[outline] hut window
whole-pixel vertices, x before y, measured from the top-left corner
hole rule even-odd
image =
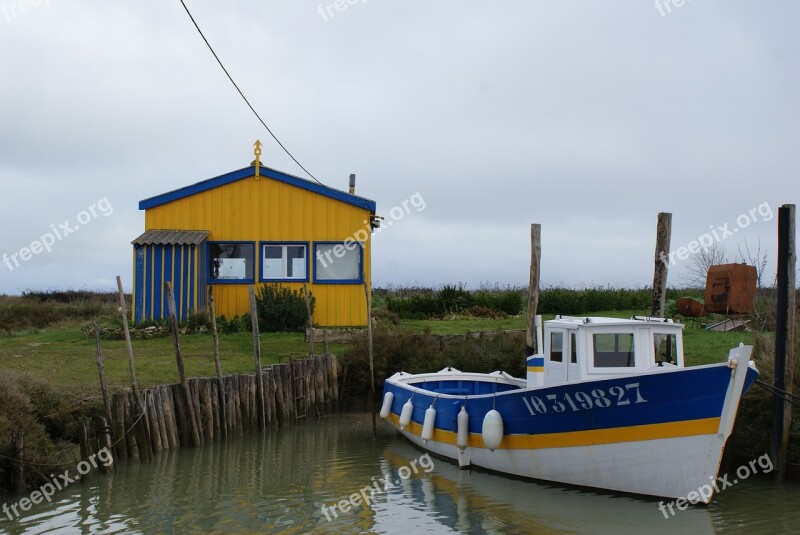
[[[314,282],[321,283],[363,283],[363,244],[350,240],[344,242],[318,242],[314,243],[315,253],[315,263]]]
[[[296,280],[307,281],[307,244],[299,243],[263,243],[262,248],[262,269],[261,278],[265,281],[288,280]]]
[[[209,242],[208,247],[209,255],[209,280],[213,282],[254,282],[254,242]]]

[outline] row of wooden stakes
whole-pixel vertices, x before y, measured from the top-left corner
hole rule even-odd
[[[263,405],[263,419],[259,405],[257,375],[236,374],[215,378],[199,378],[187,379],[191,398],[188,404],[181,384],[155,386],[140,391],[142,406],[140,411],[134,392],[115,393],[111,400],[111,426],[98,432],[98,448],[111,443],[115,460],[137,459],[148,460],[159,451],[208,443],[247,433],[262,431],[264,427],[283,426],[304,418],[315,418],[336,411],[339,402],[338,361],[334,354],[327,354],[264,367],[262,371]],[[197,429],[199,442],[195,443],[193,427]]]

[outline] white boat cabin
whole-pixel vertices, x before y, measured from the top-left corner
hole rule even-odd
[[[544,321],[544,335],[538,331],[540,353],[527,358],[527,382],[529,387],[554,385],[628,374],[639,374],[661,367],[684,367],[682,335],[683,325],[664,318],[634,317],[629,319],[557,316],[554,320]]]

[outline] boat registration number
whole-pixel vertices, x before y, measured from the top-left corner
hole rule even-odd
[[[571,393],[567,392],[562,394],[549,394],[542,396],[531,396],[522,398],[531,416],[553,413],[576,412],[583,410],[589,410],[593,408],[603,408],[618,407],[635,404],[645,403],[648,401],[641,395],[639,383],[628,383],[630,384],[612,386],[607,389],[597,388],[587,392],[579,391]]]

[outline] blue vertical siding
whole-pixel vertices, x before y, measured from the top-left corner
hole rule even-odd
[[[135,246],[135,269],[134,292],[133,298],[134,302],[134,323],[142,322],[144,301],[143,296],[144,275],[145,249],[141,246]]]

